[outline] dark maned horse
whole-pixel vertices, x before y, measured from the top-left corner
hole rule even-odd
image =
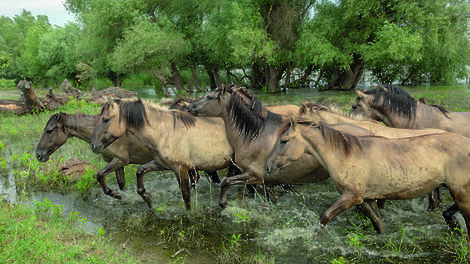
[[[272,112],[263,107],[260,101],[245,89],[234,86],[224,87],[198,99],[190,104],[189,111],[197,115],[223,118],[228,139],[235,153],[235,163],[243,170],[242,174],[226,178],[222,183],[219,204],[222,208],[227,205],[226,199],[227,191],[230,186],[242,184],[261,184],[271,182],[275,183],[298,184],[317,182],[327,178],[328,174],[313,156],[305,155],[275,173],[266,176],[265,167],[266,160],[277,138],[277,131],[283,123],[284,118],[280,115]],[[382,232],[380,218],[375,201],[371,200],[365,200],[363,205],[377,232]]]
[[[188,174],[188,169],[207,170],[218,170],[229,166],[233,156],[233,152],[226,138],[222,120],[213,118],[197,118],[186,112],[163,109],[159,106],[144,102],[140,99],[120,100],[104,104],[90,141],[90,145],[95,153],[99,153],[117,139],[130,133],[151,150],[152,154],[152,161],[141,166],[137,172],[138,192],[151,208],[151,198],[144,188],[142,174],[153,167],[163,167],[174,171],[180,186],[186,209],[190,210],[190,194]]]
[[[327,168],[336,186],[337,190],[341,195],[338,201],[325,211],[320,217],[320,224],[325,225],[334,217],[352,206],[362,203],[365,199],[409,199],[423,195],[442,183],[446,184],[452,197],[459,208],[465,220],[468,232],[470,228],[470,179],[468,175],[470,171],[470,139],[454,133],[442,133],[402,138],[387,138],[375,136],[364,136],[358,137],[344,133],[322,123],[307,121],[297,123],[297,121],[285,122],[284,129],[279,129],[279,136],[273,149],[266,163],[267,170],[273,172],[285,165],[286,157],[296,157],[307,154],[316,157],[323,167]],[[447,218],[443,215],[451,228],[458,226],[453,217]],[[356,129],[352,124],[351,131]]]
[[[40,140],[36,149],[36,156],[39,161],[44,162],[48,161],[49,157],[71,137],[75,137],[89,143],[91,135],[95,127],[98,115],[74,114],[58,113],[52,115],[47,122]],[[102,188],[104,193],[114,198],[121,199],[121,195],[107,187],[105,180],[105,176],[114,171],[116,175],[117,181],[120,189],[123,190],[126,184],[125,182],[124,167],[129,164],[143,164],[152,160],[152,155],[149,150],[134,137],[125,135],[107,148],[101,153],[104,159],[108,164],[97,173],[97,180]],[[197,175],[195,171],[191,171],[191,178],[195,183],[197,180]],[[217,176],[212,180],[220,182]],[[161,168],[154,168],[157,170],[165,170],[162,166]]]

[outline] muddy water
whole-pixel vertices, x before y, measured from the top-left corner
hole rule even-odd
[[[318,221],[319,215],[337,200],[339,196],[331,180],[295,187],[297,193],[283,191],[280,187],[275,188],[277,203],[268,203],[261,188],[251,195],[244,187],[234,187],[229,190],[228,198],[229,206],[222,211],[217,204],[220,185],[208,182],[203,173],[201,179],[192,193],[192,211],[185,212],[178,185],[172,172],[153,172],[146,175],[145,184],[147,191],[152,194],[154,209],[149,210],[136,191],[135,182],[130,181],[122,194],[124,199],[119,201],[102,194],[101,189],[95,187],[87,197],[81,197],[78,193],[60,194],[52,192],[31,192],[25,197],[20,195],[10,174],[0,176],[0,196],[11,201],[25,200],[27,204],[48,199],[54,203],[63,205],[65,215],[74,210],[79,212],[81,217],[86,217],[87,223],[81,226],[88,233],[103,229],[112,243],[116,243],[124,250],[128,250],[144,262],[153,263],[241,263],[330,263],[334,260],[359,263],[427,263],[432,262],[455,263],[468,247],[464,240],[449,233],[441,214],[452,202],[447,190],[442,189],[444,201],[436,211],[426,213],[427,197],[404,201],[387,201],[385,209],[380,212],[383,219],[384,235],[378,235],[372,230],[372,225],[352,208],[335,218],[320,232]],[[76,151],[76,144],[65,145],[57,155],[67,156]],[[113,175],[108,175],[107,181],[112,189],[119,190]],[[318,98],[322,96],[300,91],[295,96]],[[77,143],[86,152],[87,144]],[[462,217],[458,214],[459,222],[464,226]],[[222,170],[221,177],[226,174]]]

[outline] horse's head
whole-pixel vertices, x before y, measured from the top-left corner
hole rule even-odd
[[[228,104],[231,95],[234,91],[234,87],[228,87],[224,85],[222,88],[217,89],[217,90],[199,98],[191,102],[188,107],[189,112],[196,116],[221,117]]]
[[[318,123],[319,122],[323,120],[321,113],[323,111],[329,111],[329,109],[327,106],[319,104],[306,102],[303,102],[299,110],[299,116],[303,119],[307,119]]]
[[[50,155],[53,153],[65,143],[69,137],[69,133],[67,123],[67,114],[63,113],[58,113],[52,115],[46,124],[43,133],[39,142],[36,149],[36,157],[38,161],[44,162],[48,161]]]
[[[360,115],[366,119],[370,119],[382,122],[388,126],[391,126],[391,123],[387,115],[384,114],[382,107],[376,107],[384,104],[385,98],[377,89],[383,89],[381,88],[376,88],[375,90],[362,92],[358,90],[356,90],[358,96],[352,106],[350,113],[356,115]]]
[[[123,123],[120,119],[120,108],[118,102],[110,100],[104,104],[103,104],[100,115],[98,117],[97,122],[90,139],[90,146],[93,152],[97,153],[101,153],[105,148],[111,144],[125,133],[126,131],[125,127]]]
[[[277,132],[278,136],[273,148],[270,153],[266,162],[266,172],[270,173],[280,169],[301,158],[304,153],[305,148],[306,144],[302,143],[303,139],[300,133],[299,129],[296,128],[297,124],[296,118],[292,116],[289,122],[286,120],[284,124],[280,126]]]

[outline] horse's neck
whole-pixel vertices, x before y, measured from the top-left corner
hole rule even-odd
[[[305,149],[305,153],[314,157],[323,167],[327,169],[334,168],[334,165],[335,161],[342,160],[345,158],[345,154],[341,151],[332,151],[332,148],[324,138],[320,130],[312,127],[303,125],[299,127],[301,136],[304,141],[306,147]]]
[[[70,137],[76,137],[81,139],[87,142],[90,142],[91,135],[95,127],[96,123],[96,121],[95,116],[91,115],[86,115],[70,114],[67,119],[67,123],[69,132],[70,133]]]
[[[330,112],[326,111],[320,111],[318,112],[323,121],[324,120],[327,123],[350,123],[356,120],[353,120],[340,114]]]

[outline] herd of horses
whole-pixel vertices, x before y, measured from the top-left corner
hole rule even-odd
[[[195,184],[199,178],[199,171],[205,171],[213,182],[220,183],[217,170],[228,168],[227,176],[221,183],[219,205],[226,208],[228,188],[235,185],[262,185],[266,186],[314,183],[331,177],[339,194],[339,199],[320,216],[320,226],[326,225],[332,218],[355,205],[369,218],[378,234],[383,232],[379,211],[385,200],[411,199],[428,193],[430,210],[438,207],[440,201],[439,186],[446,186],[455,203],[442,214],[452,231],[459,227],[455,214],[460,211],[466,223],[467,232],[470,228],[470,173],[470,130],[466,128],[470,121],[470,113],[451,112],[440,106],[427,104],[399,88],[381,85],[369,91],[357,91],[358,96],[348,115],[329,105],[304,103],[300,106],[288,105],[266,107],[247,89],[232,85],[225,86],[197,99],[176,101],[171,110],[137,98],[108,100],[102,106],[100,114],[94,115],[58,113],[51,116],[45,127],[36,151],[37,160],[44,162],[71,137],[77,137],[89,143],[93,152],[100,153],[108,164],[97,173],[97,179],[105,194],[121,200],[120,194],[106,186],[105,175],[114,171],[121,191],[125,186],[124,165],[141,164],[137,171],[137,192],[151,208],[152,200],[143,183],[143,175],[149,171],[172,170],[179,184],[186,210],[191,208],[191,184]]]

